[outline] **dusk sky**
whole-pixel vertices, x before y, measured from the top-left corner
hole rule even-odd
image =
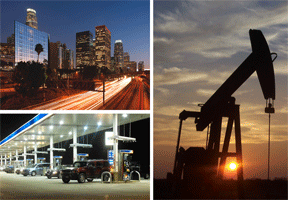
[[[200,111],[199,103],[205,103],[210,97],[252,52],[249,36],[249,29],[257,29],[262,31],[268,43],[271,53],[275,52],[279,55],[273,64],[275,73],[276,87],[275,114],[271,114],[271,157],[270,178],[281,177],[287,177],[287,123],[288,116],[287,103],[287,60],[288,56],[287,45],[287,13],[287,1],[180,1],[176,2],[168,1],[155,1],[154,6],[154,170],[154,178],[166,178],[167,172],[172,172],[175,155],[179,124],[178,114],[183,110]],[[244,178],[267,178],[268,114],[264,113],[265,101],[256,73],[254,73],[233,95],[236,99],[236,104],[240,104],[240,112],[244,173]],[[205,147],[207,130],[198,133],[195,126],[194,119],[187,119],[183,124],[182,135],[180,145],[186,149],[192,146]],[[235,139],[233,131],[229,151],[235,152],[234,144]],[[222,126],[222,144],[226,126]],[[223,121],[223,125],[227,124],[227,118]]]
[[[111,32],[111,57],[114,57],[114,44],[116,40],[122,40],[123,44],[124,52],[129,52],[131,61],[144,61],[145,69],[150,69],[150,1],[146,0],[136,1],[115,1],[113,0],[107,1],[41,1],[10,1],[1,0],[1,42],[7,43],[7,37],[14,33],[14,20],[25,24],[27,14],[26,9],[31,8],[35,10],[38,21],[38,30],[45,32],[50,34],[50,42],[57,42],[66,43],[67,48],[74,50],[76,57],[76,33],[89,30],[93,35],[95,39],[95,26],[106,25]]]

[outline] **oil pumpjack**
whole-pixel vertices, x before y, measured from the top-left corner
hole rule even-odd
[[[225,163],[227,157],[236,157],[237,163],[237,178],[238,198],[243,198],[243,177],[242,154],[241,134],[240,123],[239,105],[235,104],[235,99],[232,94],[256,71],[266,102],[265,113],[274,113],[275,87],[275,79],[273,66],[273,62],[277,57],[277,53],[270,53],[268,45],[261,31],[249,29],[249,34],[252,48],[252,52],[244,61],[208,100],[205,104],[201,105],[201,112],[183,110],[179,116],[180,121],[173,174],[168,173],[167,178],[172,184],[172,192],[175,198],[217,198],[217,182],[223,178]],[[186,150],[179,146],[181,134],[182,122],[188,118],[195,118],[196,130],[202,131],[206,128],[211,126],[208,142],[206,149],[199,147],[191,147]],[[222,152],[220,152],[220,144],[222,120],[223,117],[228,117],[228,121],[224,141]],[[235,132],[236,152],[228,152],[229,145],[234,122]],[[183,173],[183,177],[184,187],[181,183]],[[275,55],[274,59],[272,61],[272,55]]]

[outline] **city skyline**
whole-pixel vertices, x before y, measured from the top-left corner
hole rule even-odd
[[[150,16],[149,12],[150,6],[150,1],[122,2],[80,2],[55,2],[48,2],[44,1],[38,2],[5,2],[7,1],[1,3],[2,24],[1,35],[1,42],[6,43],[8,37],[10,37],[14,32],[13,28],[14,20],[24,24],[26,21],[27,9],[30,8],[35,9],[38,23],[38,30],[48,33],[50,36],[50,42],[57,42],[66,43],[68,48],[76,52],[76,33],[89,30],[93,34],[93,38],[95,38],[94,30],[96,26],[106,25],[111,32],[111,44],[114,44],[115,41],[121,39],[123,42],[124,51],[129,52],[131,59],[137,62],[144,60],[146,70],[150,68]],[[114,45],[111,45],[111,57],[113,57]],[[92,9],[96,6],[99,12]]]

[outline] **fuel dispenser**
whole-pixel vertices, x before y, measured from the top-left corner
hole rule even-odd
[[[121,176],[123,181],[129,181],[131,178],[130,174],[131,172],[130,164],[132,159],[133,150],[119,150],[119,165],[120,179],[121,181]]]
[[[117,181],[130,181],[131,179],[131,168],[130,166],[132,158],[133,150],[119,150],[118,153],[118,174],[117,172],[113,172],[113,169],[111,171],[114,177],[114,180]],[[109,150],[108,153],[108,160],[111,166],[113,166],[112,168],[115,168],[115,164],[114,159],[113,150]]]
[[[26,159],[26,166],[33,165],[34,163],[34,159]]]
[[[54,166],[58,166],[63,164],[62,163],[63,156],[54,156],[53,159]]]
[[[89,154],[83,153],[78,153],[77,156],[77,161],[84,161],[88,160]]]
[[[15,168],[20,168],[24,167],[24,160],[17,160],[19,161],[15,161]]]
[[[37,158],[37,163],[45,163],[46,159],[47,158]]]

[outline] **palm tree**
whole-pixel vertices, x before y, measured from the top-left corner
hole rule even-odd
[[[36,44],[35,49],[36,53],[37,51],[38,56],[37,63],[39,62],[39,57],[40,53],[44,51],[43,46],[39,43],[40,44]]]

